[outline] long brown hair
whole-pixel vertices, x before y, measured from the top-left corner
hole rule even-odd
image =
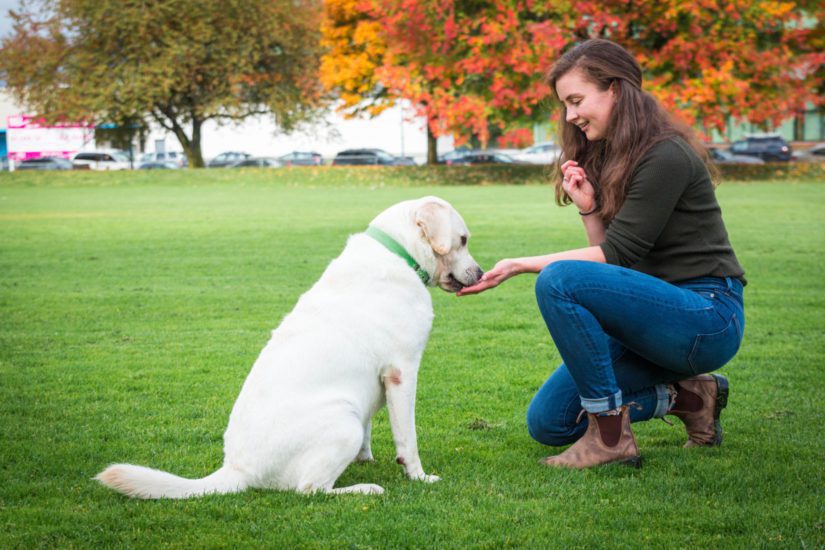
[[[585,171],[596,192],[598,214],[606,221],[612,220],[624,202],[632,175],[638,163],[653,145],[667,139],[678,136],[686,141],[714,174],[707,150],[696,137],[691,128],[673,118],[652,95],[642,89],[642,70],[635,58],[626,50],[614,42],[602,39],[591,39],[577,45],[568,51],[553,65],[546,79],[557,99],[556,82],[573,69],[581,71],[582,75],[605,92],[612,85],[616,98],[604,140],[588,141],[583,132],[574,124],[566,121],[564,103],[559,128],[562,155],[558,162],[558,168],[566,160],[575,160]],[[557,182],[556,187],[556,200],[559,205],[571,204],[571,199]]]

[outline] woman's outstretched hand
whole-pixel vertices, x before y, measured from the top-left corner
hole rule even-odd
[[[462,296],[480,293],[484,291],[497,286],[511,277],[520,273],[516,262],[510,259],[505,259],[500,261],[490,270],[485,273],[476,284],[464,288],[457,292],[457,296]]]

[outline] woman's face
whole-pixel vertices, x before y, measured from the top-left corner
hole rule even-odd
[[[573,69],[559,78],[556,83],[556,92],[566,108],[566,121],[576,125],[585,135],[588,140],[592,141],[604,139],[606,134],[615,101],[615,95],[612,86],[606,90],[600,90],[596,84],[586,78],[580,70]]]

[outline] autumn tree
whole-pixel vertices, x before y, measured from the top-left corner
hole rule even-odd
[[[321,62],[321,83],[339,99],[337,111],[347,118],[362,116],[374,117],[404,98],[397,89],[388,88],[384,70],[396,63],[389,55],[378,8],[381,2],[369,0],[325,0],[324,5],[324,16],[321,28],[323,37],[322,44],[326,49]],[[428,162],[435,163],[437,159],[436,146],[436,135],[427,124],[428,148]],[[416,114],[427,111],[426,98],[409,96],[410,100],[416,102]],[[434,87],[438,83],[428,83]]]
[[[571,30],[579,37],[601,36],[616,40],[634,53],[646,72],[646,87],[660,99],[668,109],[678,114],[688,123],[723,132],[729,116],[765,127],[776,126],[796,112],[804,110],[807,102],[822,104],[822,98],[816,89],[822,85],[822,69],[825,55],[813,42],[814,26],[809,23],[812,16],[822,18],[822,3],[818,5],[819,14],[812,10],[815,3],[800,1],[709,0],[697,3],[677,0],[660,0],[628,3],[620,0],[578,2],[577,9],[582,16],[571,20]]]
[[[363,7],[363,0],[325,0],[321,26],[323,54],[320,67],[321,83],[339,99],[338,111],[348,118],[362,115],[375,116],[394,105],[397,99],[379,80],[376,69],[384,64],[387,45],[381,33],[381,25]]]
[[[812,18],[821,20],[822,3],[737,0],[709,0],[699,3],[676,0],[581,0],[574,3],[544,3],[531,0],[513,0],[458,2],[451,0],[361,0],[354,3],[355,9],[381,27],[382,61],[373,68],[374,79],[392,96],[410,99],[436,135],[451,133],[464,140],[472,134],[485,144],[494,129],[507,135],[517,135],[518,128],[547,116],[549,93],[542,77],[562,51],[584,38],[607,37],[625,46],[637,56],[645,70],[646,88],[686,122],[723,131],[729,116],[763,125],[776,124],[809,102],[821,104],[823,52],[815,47],[818,28],[808,22]]]
[[[192,166],[204,166],[201,150],[202,127],[206,121],[240,121],[253,115],[272,114],[281,130],[288,131],[320,114],[324,98],[316,77],[320,58],[320,3],[316,0],[273,2],[269,0],[161,0],[138,2],[118,2],[111,0],[41,0],[24,4],[20,11],[9,12],[14,22],[14,33],[3,41],[0,59],[0,75],[18,99],[45,119],[119,123],[149,119],[176,135]]]
[[[537,3],[518,0],[503,0],[496,2],[448,2],[401,0],[387,0],[373,3],[368,10],[380,23],[389,48],[384,63],[377,71],[385,85],[398,95],[409,99],[427,119],[429,127],[435,135],[454,134],[460,144],[473,135],[484,145],[488,144],[493,127],[506,136],[522,132],[525,124],[542,118],[541,106],[550,92],[540,76],[566,42],[560,27],[561,17],[554,11]]]

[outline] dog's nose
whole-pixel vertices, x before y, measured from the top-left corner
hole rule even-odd
[[[473,280],[477,282],[482,277],[484,273],[480,266],[476,266],[474,272],[472,273],[473,277]]]

